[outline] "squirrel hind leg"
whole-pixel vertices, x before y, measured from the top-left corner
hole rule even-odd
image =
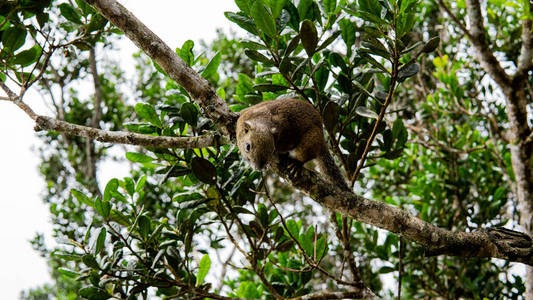
[[[289,156],[294,159],[304,163],[318,157],[327,150],[323,134],[322,129],[317,127],[308,131],[301,136],[301,142],[293,149],[289,152]]]

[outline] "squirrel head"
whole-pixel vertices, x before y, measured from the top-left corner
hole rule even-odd
[[[241,154],[252,166],[256,170],[261,170],[270,162],[275,158],[275,147],[274,134],[277,128],[269,127],[265,124],[255,120],[248,120],[246,121],[237,123],[237,144]]]

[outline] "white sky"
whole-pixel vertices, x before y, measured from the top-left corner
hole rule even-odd
[[[48,238],[46,243],[50,243],[51,228],[48,208],[42,203],[40,194],[44,189],[44,184],[38,170],[38,157],[31,151],[31,147],[38,147],[38,140],[33,130],[34,122],[12,103],[0,100],[0,139],[3,145],[0,150],[0,288],[2,299],[17,299],[21,290],[41,285],[50,280],[46,263],[31,247],[29,240],[33,238],[35,232],[44,232]],[[237,7],[232,0],[155,0],[149,1],[123,0],[119,1],[130,10],[154,32],[173,48],[190,39],[197,43],[202,39],[209,41],[216,37],[216,28],[223,28],[227,32],[231,27],[238,31],[223,15],[223,11],[237,11]],[[24,100],[32,106],[40,114],[48,113],[40,103],[42,99],[35,93],[30,93]],[[122,43],[126,56],[137,51],[129,40]],[[115,175],[102,173],[102,182]]]

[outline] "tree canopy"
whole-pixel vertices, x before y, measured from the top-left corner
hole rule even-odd
[[[39,233],[31,243],[49,262],[54,283],[21,293],[22,299],[129,299],[157,297],[167,299],[368,299],[376,297],[414,299],[533,299],[533,173],[531,163],[533,140],[529,111],[533,97],[530,72],[533,67],[533,16],[529,1],[469,0],[456,2],[412,0],[234,0],[240,11],[219,12],[246,32],[244,39],[219,33],[217,40],[198,45],[190,40],[173,50],[116,0],[17,0],[0,2],[0,100],[12,102],[34,120],[39,139],[43,140],[40,170],[47,186],[43,199],[49,206],[58,246],[48,247]],[[294,176],[289,158],[283,157],[263,172],[254,171],[241,158],[235,143],[235,125],[240,110],[258,103],[287,97],[309,101],[321,113],[329,149],[349,183],[350,191],[325,181],[310,162]],[[114,51],[119,37],[131,39],[141,51],[135,55],[135,79],[130,81],[116,62],[98,56],[104,51]],[[122,160],[130,175],[100,183],[97,170],[105,159]],[[55,112],[50,116],[38,115],[25,100],[29,88],[36,89]],[[515,262],[528,265],[526,278],[511,271]]]

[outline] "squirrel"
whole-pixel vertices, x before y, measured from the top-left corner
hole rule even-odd
[[[246,109],[242,110],[236,126],[237,138],[237,144],[242,156],[249,162],[254,169],[259,170],[277,160],[279,155],[287,155],[303,165],[305,162],[315,159],[322,175],[332,184],[341,184],[342,189],[349,190],[345,180],[329,151],[323,133],[323,128],[321,115],[312,104],[305,101],[292,98],[282,99],[262,102]]]

